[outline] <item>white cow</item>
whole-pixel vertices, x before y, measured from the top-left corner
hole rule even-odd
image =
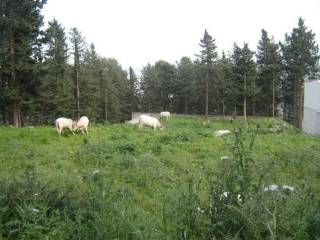
[[[63,130],[63,129],[67,128],[68,129],[74,134],[74,132],[73,131],[76,124],[76,122],[74,120],[62,117],[57,119],[56,118],[55,124],[57,131],[61,136],[61,134]]]
[[[82,116],[76,123],[75,128],[76,132],[77,130],[81,130],[83,135],[84,133],[84,131],[82,130],[86,130],[85,131],[88,135],[88,129],[89,121],[88,117],[84,116]]]
[[[160,120],[162,118],[166,118],[166,120],[170,119],[170,112],[166,111],[162,112],[160,112]]]
[[[138,118],[138,120],[139,128],[143,128],[141,127],[145,125],[151,127],[155,130],[158,128],[160,129],[158,130],[163,130],[164,128],[161,124],[158,119],[147,115],[140,115]]]

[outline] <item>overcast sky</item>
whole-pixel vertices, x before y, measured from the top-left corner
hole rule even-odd
[[[278,41],[282,41],[286,32],[290,33],[297,24],[299,15],[305,20],[306,25],[316,34],[317,44],[320,40],[320,0],[204,0],[79,0],[49,0],[43,11],[46,22],[56,18],[68,31],[72,27],[77,27],[82,33],[88,43],[94,43],[99,54],[105,57],[115,57],[126,70],[130,65],[135,69],[140,69],[148,63],[152,64],[158,60],[165,60],[171,63],[175,63],[183,56],[188,56],[194,59],[194,55],[199,52],[199,41],[203,37],[204,29],[208,30],[209,34],[215,39],[219,52],[223,50],[227,52],[231,50],[234,42],[240,45],[244,42],[248,42],[251,49],[255,50],[263,28]]]

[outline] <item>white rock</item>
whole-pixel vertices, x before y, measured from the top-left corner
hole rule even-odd
[[[37,213],[39,213],[39,210],[35,208],[32,208],[32,212]]]
[[[229,130],[218,130],[214,132],[214,135],[219,137],[230,133],[232,132]]]
[[[274,184],[271,185],[264,188],[264,191],[278,191],[278,185]]]
[[[282,187],[283,189],[291,191],[291,192],[294,191],[294,187],[289,186],[287,185],[283,185]]]
[[[228,156],[222,156],[220,159],[223,161],[228,160]]]

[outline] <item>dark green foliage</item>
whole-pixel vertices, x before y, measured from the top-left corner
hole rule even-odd
[[[256,54],[257,60],[257,70],[258,74],[257,79],[257,87],[262,94],[257,100],[257,109],[264,113],[268,113],[272,116],[276,116],[276,108],[280,101],[280,84],[281,62],[281,58],[279,52],[279,46],[273,40],[269,38],[268,34],[263,28],[262,33],[261,39],[258,44],[258,49]]]
[[[142,71],[141,82],[141,89],[143,93],[142,104],[144,111],[149,112],[172,111],[173,107],[172,105],[176,98],[176,70],[175,66],[168,63],[164,61],[157,61],[154,66],[150,65],[146,66]]]
[[[246,121],[247,110],[249,105],[249,101],[251,101],[251,105],[252,109],[251,114],[255,116],[255,98],[257,93],[255,81],[256,77],[256,68],[255,63],[253,59],[254,52],[250,50],[246,42],[242,48],[241,48],[235,44],[234,45],[232,57],[233,73],[237,87],[234,97],[237,99],[237,104],[235,107],[241,106],[243,109],[243,115]]]
[[[40,12],[46,0],[33,1],[31,0],[14,0],[10,1],[2,0],[0,4],[1,13],[0,24],[1,33],[0,42],[0,86],[3,91],[1,108],[2,116],[3,120],[15,126],[19,126],[23,125],[24,120],[23,116],[29,116],[35,113],[38,106],[36,101],[39,93],[37,88],[41,74],[39,67],[42,60],[41,51],[41,33],[40,28],[43,23],[43,18]]]
[[[200,53],[198,57],[197,63],[201,65],[199,69],[201,73],[202,78],[201,76],[198,80],[198,83],[202,88],[200,92],[204,100],[204,107],[205,105],[204,112],[207,119],[209,112],[209,89],[212,89],[212,84],[213,86],[217,83],[213,82],[216,80],[214,74],[215,76],[216,72],[214,66],[216,62],[216,59],[218,55],[216,51],[216,49],[215,40],[209,34],[206,29],[204,34],[203,39],[200,40],[200,44],[199,44],[201,48]],[[210,96],[213,94],[211,91]]]
[[[128,100],[130,104],[131,102],[130,111],[131,112],[136,112],[140,110],[141,106],[140,99],[139,87],[139,82],[137,77],[135,73],[131,67],[129,69],[129,93]]]
[[[75,103],[72,93],[73,86],[69,74],[67,67],[68,53],[66,38],[64,28],[55,19],[49,23],[49,26],[46,30],[44,35],[46,51],[45,52],[45,58],[43,66],[44,74],[40,88],[40,110],[43,117],[41,120],[42,123],[53,123],[58,116],[72,117],[72,111],[74,108]]]
[[[284,68],[284,77],[282,85],[283,91],[283,98],[285,118],[295,126],[301,129],[303,113],[303,83],[307,80],[314,79],[318,76],[319,70],[318,61],[319,63],[319,49],[317,44],[315,41],[315,34],[306,27],[303,19],[299,17],[298,26],[293,29],[291,34],[286,34],[284,43],[280,43]]]

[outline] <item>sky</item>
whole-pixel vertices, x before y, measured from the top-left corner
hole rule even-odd
[[[94,43],[100,56],[116,58],[121,65],[127,70],[131,65],[135,70],[140,70],[149,63],[153,64],[159,60],[164,60],[174,64],[185,55],[195,60],[195,56],[200,50],[199,43],[206,29],[215,40],[219,54],[223,51],[228,52],[232,49],[234,42],[241,46],[244,42],[248,42],[250,49],[255,50],[261,35],[262,27],[277,41],[283,41],[285,33],[291,33],[292,29],[297,26],[299,15],[305,20],[305,25],[316,34],[316,42],[320,44],[320,0],[89,0],[49,0],[43,10],[45,23],[55,18],[64,26],[67,32],[73,27],[79,28],[88,43]]]

